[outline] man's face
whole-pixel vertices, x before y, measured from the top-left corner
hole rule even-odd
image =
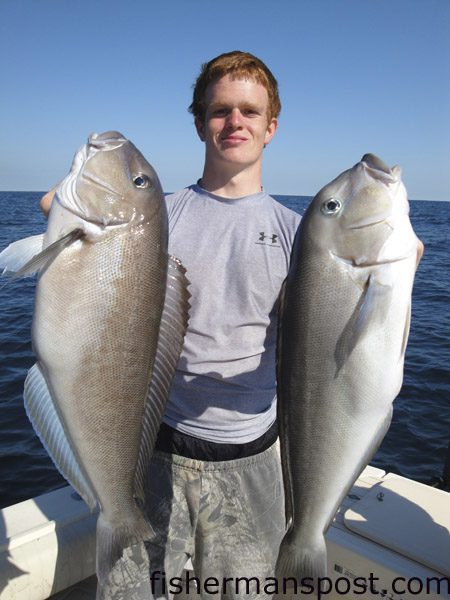
[[[269,101],[267,91],[263,85],[250,80],[240,79],[232,80],[228,74],[222,78],[208,85],[205,96],[206,104],[205,122],[196,119],[196,125],[199,136],[206,143],[206,159],[214,161],[217,166],[233,165],[244,167],[261,161],[263,148],[272,138],[276,130],[277,122],[275,118],[268,120],[268,105]]]

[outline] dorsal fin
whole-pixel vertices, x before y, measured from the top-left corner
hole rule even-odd
[[[136,471],[135,486],[135,495],[141,504],[144,500],[144,488],[147,469],[154,447],[157,435],[165,408],[167,399],[177,363],[181,352],[188,321],[189,301],[190,294],[187,289],[189,283],[186,277],[184,268],[179,260],[169,256],[166,292],[164,306],[162,313],[156,353],[146,406],[144,413],[140,453]]]

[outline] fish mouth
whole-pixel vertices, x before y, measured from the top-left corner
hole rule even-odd
[[[386,184],[398,183],[401,171],[398,166],[391,168],[383,162],[380,158],[373,154],[367,153],[362,158],[360,162],[366,170],[373,178],[385,183]]]
[[[112,200],[123,200],[123,195],[118,192],[106,181],[88,170],[90,160],[99,152],[111,151],[118,148],[128,141],[119,132],[113,131],[108,131],[101,134],[93,133],[89,136],[86,148],[86,154],[84,162],[79,171],[79,178],[112,196]]]
[[[63,180],[58,188],[56,196],[59,203],[63,208],[82,220],[102,228],[109,227],[122,226],[129,223],[129,219],[106,215],[98,219],[89,215],[77,192],[77,183],[81,182],[94,188],[92,192],[95,197],[95,189],[107,196],[106,200],[111,205],[124,200],[124,196],[115,189],[106,181],[97,175],[89,171],[89,162],[97,153],[115,149],[128,142],[120,132],[109,131],[101,134],[93,133],[89,136],[88,141],[76,154],[69,175]]]
[[[115,131],[108,131],[101,134],[95,133],[90,134],[88,138],[87,144],[89,149],[94,149],[94,151],[100,150],[104,151],[113,150],[118,148],[125,144],[128,140],[119,132]]]
[[[367,153],[361,158],[361,162],[364,162],[369,168],[391,175],[392,172],[389,166],[377,156],[372,153]]]

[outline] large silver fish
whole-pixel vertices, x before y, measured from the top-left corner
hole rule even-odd
[[[38,360],[29,372],[25,384],[25,407],[36,431],[59,469],[92,509],[98,505],[100,513],[97,525],[97,572],[100,582],[104,581],[125,547],[152,537],[152,531],[142,512],[144,479],[187,324],[188,298],[187,283],[181,263],[167,256],[167,217],[163,193],[156,173],[135,146],[117,132],[111,131],[98,135],[93,133],[75,156],[71,171],[60,185],[52,204],[46,234],[12,243],[0,256],[0,267],[21,276],[39,271],[31,340]]]
[[[287,509],[291,522],[281,545],[277,565],[277,574],[281,577],[324,577],[326,573],[326,549],[324,535],[345,495],[378,447],[390,425],[393,401],[402,385],[405,350],[409,331],[412,286],[417,265],[423,252],[423,246],[414,233],[408,216],[409,206],[399,167],[391,169],[373,155],[367,154],[352,168],[342,173],[315,196],[302,219],[294,244],[290,267],[282,299],[278,364],[278,394],[280,434]]]

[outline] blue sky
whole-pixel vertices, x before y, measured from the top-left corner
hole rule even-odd
[[[271,194],[311,195],[368,151],[377,154],[388,164],[401,164],[410,199],[450,200],[450,0],[164,0],[0,0],[0,136],[0,190],[46,190],[67,173],[75,150],[85,141],[89,132],[117,129],[131,139],[155,167],[166,191],[173,191],[191,183],[201,176],[204,148],[194,132],[192,116],[186,110],[191,100],[191,87],[202,63],[222,52],[238,49],[252,52],[264,60],[278,79],[283,107],[276,136],[264,155],[263,184]]]

